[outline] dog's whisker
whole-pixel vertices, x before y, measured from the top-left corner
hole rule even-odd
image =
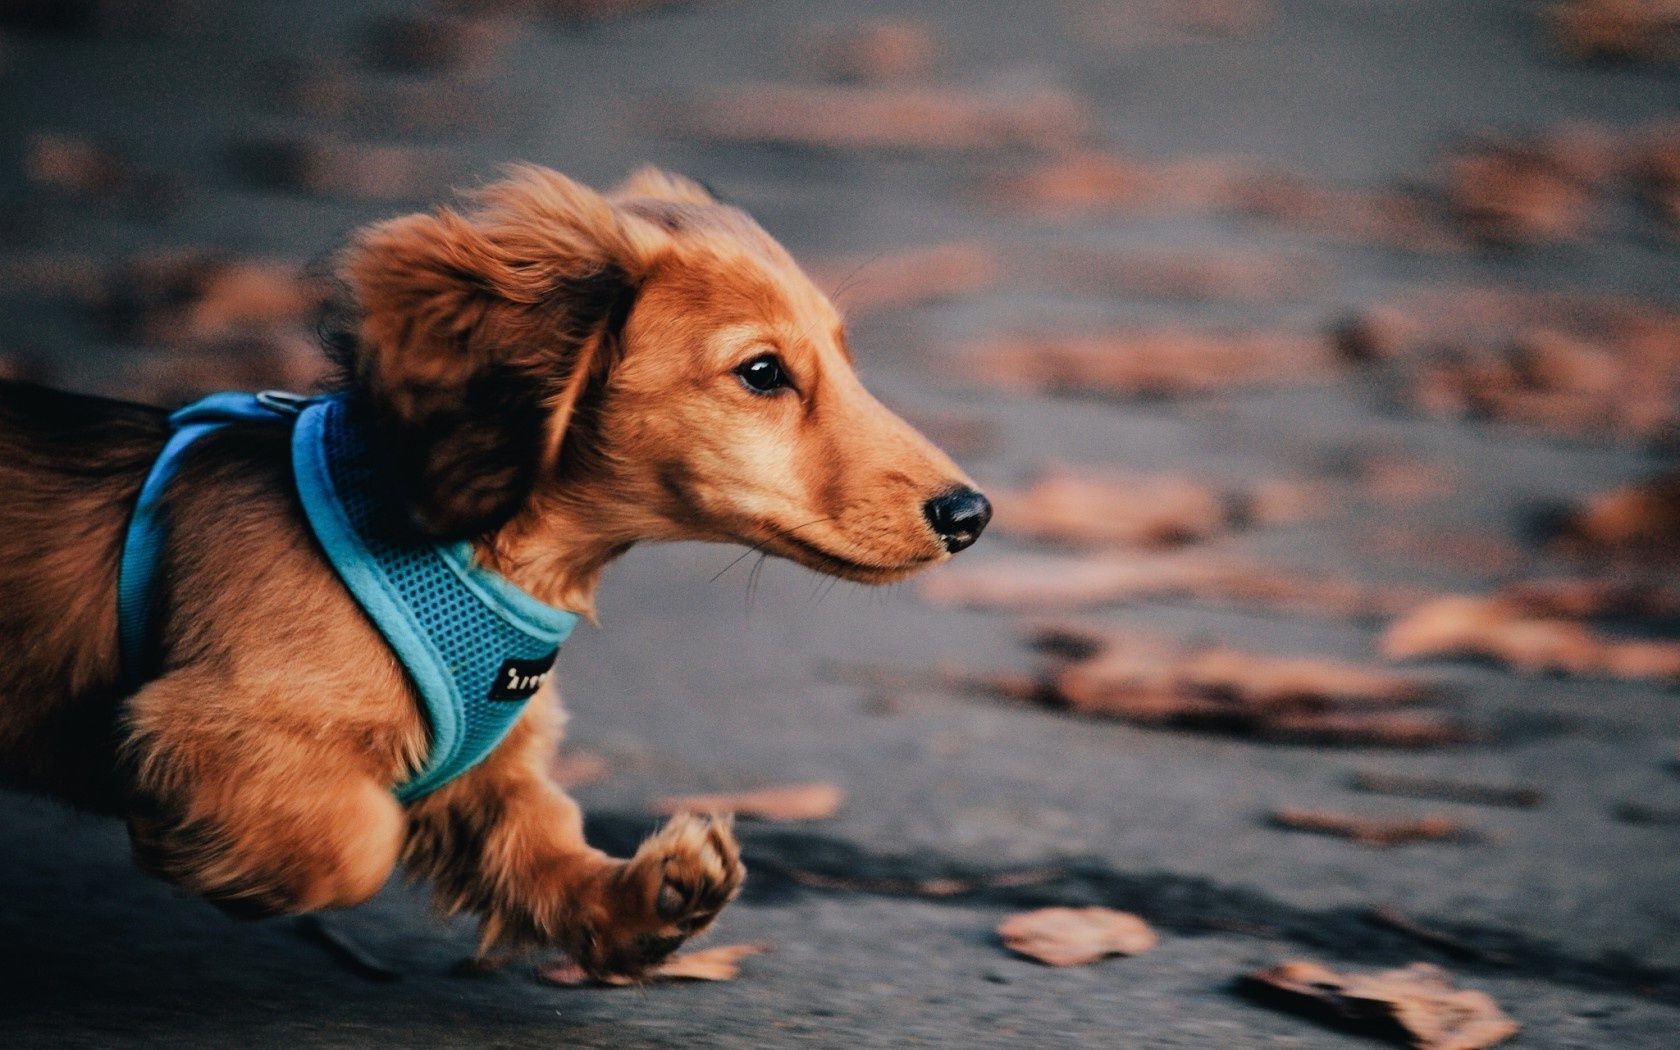
[[[753,543],[749,547],[711,578],[709,582],[715,582],[745,559],[755,553],[763,552],[765,545],[777,538],[785,537],[813,525],[832,520],[832,516],[824,516],[786,530],[772,529],[773,535],[763,540]]]

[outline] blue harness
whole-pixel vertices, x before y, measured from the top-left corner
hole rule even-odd
[[[370,460],[351,405],[341,394],[309,399],[279,392],[225,393],[209,396],[171,415],[173,432],[144,483],[126,535],[119,575],[119,629],[123,674],[131,692],[158,672],[154,643],[156,590],[168,529],[161,499],[187,448],[205,433],[235,422],[292,422],[292,464],[297,491],[312,530],[336,573],[388,643],[413,684],[430,723],[430,751],[426,765],[394,791],[405,803],[430,793],[482,761],[505,737],[545,678],[579,616],[545,605],[501,576],[475,563],[470,544],[437,545],[406,534],[396,498]]]

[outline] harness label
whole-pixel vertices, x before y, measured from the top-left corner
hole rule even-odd
[[[533,659],[509,659],[503,663],[497,673],[495,682],[489,694],[489,700],[521,701],[529,698],[539,690],[548,678],[558,654],[557,650],[545,656]]]

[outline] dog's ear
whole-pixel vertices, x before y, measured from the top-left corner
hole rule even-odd
[[[635,295],[661,246],[661,230],[617,209],[602,195],[546,169],[527,167],[471,196],[468,208],[402,217],[362,230],[346,253],[343,271],[360,313],[352,380],[374,409],[374,439],[407,497],[413,521],[434,538],[453,539],[484,535],[514,516],[542,470],[554,467],[581,399],[602,378]]]

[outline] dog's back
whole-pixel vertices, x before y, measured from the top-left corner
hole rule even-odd
[[[0,381],[0,637],[6,643],[6,659],[0,662],[0,785],[53,793],[91,807],[106,805],[112,764],[111,729],[117,697],[116,577],[124,530],[140,485],[166,437],[166,418],[163,410]]]

